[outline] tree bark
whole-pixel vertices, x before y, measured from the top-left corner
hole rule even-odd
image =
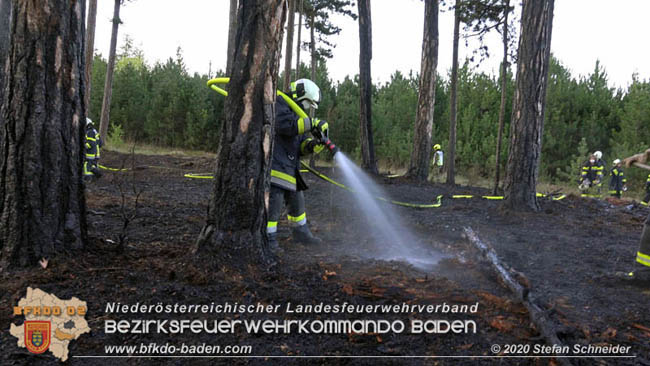
[[[522,12],[521,33],[518,51],[518,63],[516,84],[511,121],[511,132],[510,146],[505,181],[505,196],[504,205],[507,209],[516,210],[531,210],[536,211],[540,208],[536,196],[536,192],[542,143],[543,126],[551,40],[554,0],[524,1]]]
[[[359,26],[360,48],[359,67],[360,71],[359,79],[360,85],[360,139],[362,162],[362,168],[370,173],[377,174],[378,172],[375,159],[373,138],[372,133],[372,115],[371,111],[372,103],[371,96],[372,92],[371,69],[372,47],[371,5],[369,0],[358,0],[359,20]]]
[[[106,75],[102,107],[100,123],[100,135],[106,142],[107,138],[107,134],[110,121],[110,108],[111,102],[113,77],[116,55],[116,48],[118,33],[118,28],[121,21],[119,17],[120,7],[122,0],[114,0],[114,13],[112,22],[113,22],[110,46]]]
[[[456,140],[457,114],[457,95],[458,73],[458,59],[459,37],[460,15],[460,1],[456,0],[455,6],[454,17],[453,53],[452,67],[450,85],[450,119],[448,152],[446,184],[452,185],[455,184],[455,162]]]
[[[267,210],[270,185],[270,171],[274,132],[277,77],[286,10],[285,0],[241,0],[233,66],[229,88],[229,95],[225,103],[225,121],[223,125],[217,158],[213,194],[210,202],[207,221],[197,242],[194,253],[201,258],[210,258],[214,264],[228,265],[234,268],[243,269],[249,264],[268,264],[272,258],[266,237]]]
[[[294,26],[294,22],[296,3],[297,0],[289,0],[289,12],[287,24],[287,32],[285,53],[284,78],[283,91],[288,92],[290,87],[291,79],[291,68],[292,56],[293,44]]]
[[[226,74],[230,75],[232,68],[234,50],[237,24],[238,0],[230,0],[229,23],[228,39],[227,52],[227,57]]]
[[[315,14],[312,14],[310,18],[310,77],[313,82],[315,82],[316,74],[316,52],[315,29]],[[310,113],[310,119],[314,117],[315,112],[314,108],[310,108],[309,115]]]
[[[508,55],[508,24],[509,0],[503,0],[504,8],[503,39],[503,59],[501,67],[501,96],[498,126],[498,132],[496,146],[495,180],[493,192],[493,196],[498,194],[498,190],[500,178],[500,162],[502,138],[504,126],[504,122],[507,87],[507,77]]]
[[[82,177],[82,166],[84,147],[84,37],[85,1],[44,0],[40,1],[15,0],[10,2],[12,6],[7,49],[0,54],[6,71],[3,94],[0,103],[0,271],[17,266],[36,265],[37,259],[82,249],[86,234],[85,205]],[[7,4],[2,1],[3,16]]]
[[[296,66],[295,75],[294,79],[296,80],[300,78],[300,62],[301,40],[302,19],[303,13],[303,1],[305,0],[297,0],[295,1],[300,1],[299,14],[298,31],[297,35],[296,52]]]
[[[316,46],[315,37],[315,14],[312,14],[310,21],[310,51],[311,55],[310,62],[310,77],[313,82],[316,82]],[[310,154],[309,161],[309,165],[311,168],[315,168],[315,154]],[[310,118],[315,118],[315,109],[310,106],[309,114]]]
[[[89,0],[89,6],[87,20],[86,38],[85,61],[85,81],[86,85],[85,96],[86,116],[89,117],[90,113],[90,96],[91,92],[92,70],[94,51],[94,43],[96,23],[97,7],[97,0]]]
[[[12,15],[12,0],[0,0],[0,101],[2,100],[4,93],[5,85],[5,63],[10,47],[10,30]]]
[[[410,164],[407,176],[420,181],[427,181],[429,171],[434,111],[435,95],[436,73],[438,58],[438,47],[439,43],[438,34],[438,0],[425,0],[425,6],[424,25],[419,86],[418,104],[416,114],[413,148],[411,154]]]

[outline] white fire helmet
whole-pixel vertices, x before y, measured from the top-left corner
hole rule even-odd
[[[602,153],[601,151],[597,151],[593,153],[595,154],[594,155],[598,160],[602,158]]]
[[[318,86],[312,81],[308,79],[299,79],[291,84],[291,96],[295,101],[299,102],[304,110],[308,110],[311,106],[316,110],[321,100],[321,92]]]

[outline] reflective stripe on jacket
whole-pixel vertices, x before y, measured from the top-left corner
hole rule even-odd
[[[597,161],[593,164],[588,161],[582,166],[581,175],[581,179],[583,180],[586,178],[593,182],[597,180],[602,180],[604,167]]]

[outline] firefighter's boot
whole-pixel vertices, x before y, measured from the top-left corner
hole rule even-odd
[[[292,233],[293,238],[294,242],[303,244],[308,245],[315,245],[323,243],[321,239],[313,235],[306,224],[305,225],[301,225],[293,228]]]
[[[274,254],[279,255],[283,253],[283,249],[279,246],[279,244],[277,240],[277,233],[267,233],[268,243],[269,243],[269,247]]]

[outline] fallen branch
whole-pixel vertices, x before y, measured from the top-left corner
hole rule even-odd
[[[647,149],[645,152],[637,154],[627,158],[623,159],[623,163],[626,167],[635,166],[644,169],[650,170],[650,165],[647,165],[646,162],[650,161],[650,149]]]
[[[469,242],[477,248],[485,258],[489,261],[503,283],[515,294],[517,298],[527,309],[532,323],[550,346],[555,345],[561,347],[565,346],[562,341],[558,338],[556,327],[553,322],[549,319],[545,311],[535,302],[530,290],[530,283],[524,274],[513,269],[501,262],[493,248],[481,240],[475,232],[469,227],[465,227],[464,230],[465,235]],[[564,365],[571,365],[568,359],[560,358],[556,360]]]
[[[503,283],[516,295],[518,300],[522,302],[526,300],[529,292],[528,281],[522,273],[515,271],[501,262],[498,258],[495,251],[485,243],[479,239],[477,234],[469,227],[464,227],[464,233],[467,238],[481,253],[492,265],[498,274]],[[515,278],[524,279],[520,282]]]

